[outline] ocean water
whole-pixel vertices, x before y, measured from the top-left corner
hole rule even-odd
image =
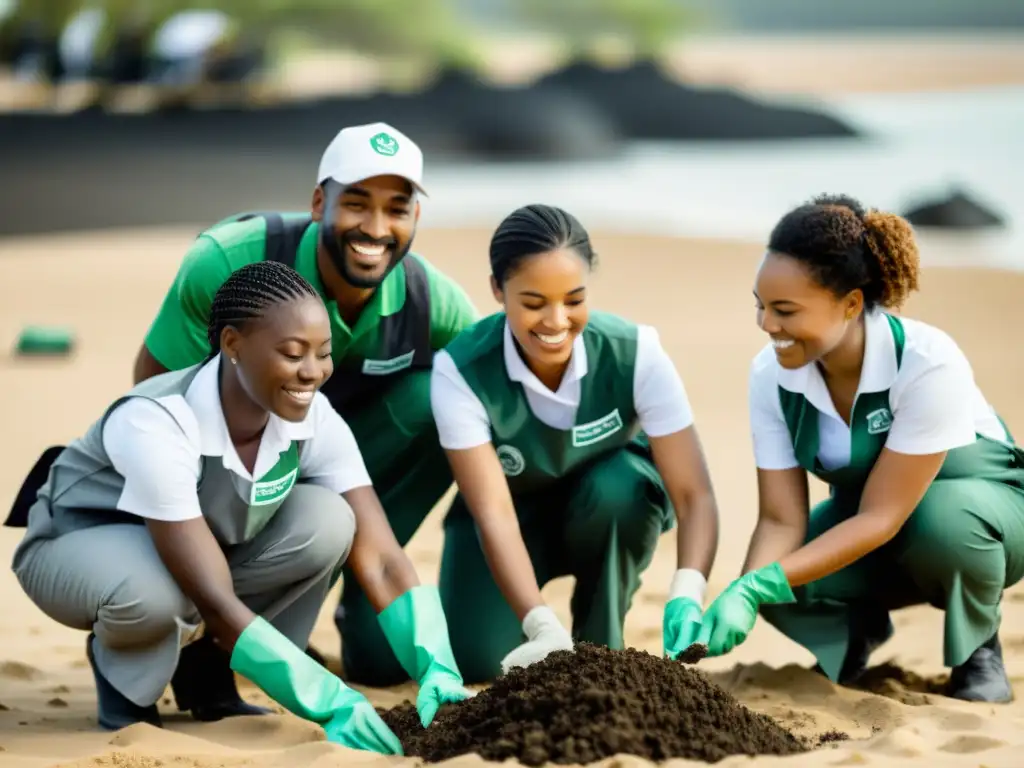
[[[478,164],[470,167],[428,166],[425,182],[431,197],[424,202],[423,224],[429,226],[494,225],[515,207],[536,201],[565,206],[592,229],[762,241],[780,215],[790,207],[821,192],[850,193],[870,206],[901,212],[914,203],[959,188],[1006,219],[1007,227],[979,233],[920,231],[924,263],[968,263],[1024,270],[1024,87],[1009,87],[963,92],[851,95],[812,102],[847,119],[869,134],[863,141],[827,140],[722,144],[717,142],[646,142],[631,144],[623,155],[605,162],[571,163]]]

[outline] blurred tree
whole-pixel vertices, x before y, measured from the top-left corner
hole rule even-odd
[[[455,3],[448,0],[221,0],[218,7],[239,18],[246,25],[258,25],[269,34],[276,32],[300,31],[317,43],[352,49],[378,57],[430,60],[434,63],[475,66],[477,57]]]
[[[13,6],[12,19],[38,25],[41,32],[49,37],[56,37],[70,17],[76,13],[82,4],[81,0],[18,0]]]
[[[96,58],[106,60],[127,45],[133,50],[148,47],[148,41],[163,22],[183,10],[216,10],[224,13],[234,21],[224,43],[228,47],[240,38],[265,43],[272,50],[276,42],[298,34],[308,44],[350,49],[369,55],[382,64],[392,61],[424,71],[448,67],[474,70],[481,65],[481,55],[455,0],[16,0],[15,9],[0,27],[0,49],[12,49],[12,38],[30,25],[35,35],[55,42],[70,19],[83,10],[94,9],[104,12],[103,25],[93,44]]]
[[[595,44],[600,38],[612,36],[624,39],[636,59],[656,59],[665,49],[691,22],[691,14],[680,0],[519,0],[513,4],[519,9],[524,21],[543,30],[558,35],[567,45],[570,59],[587,58],[593,55]]]

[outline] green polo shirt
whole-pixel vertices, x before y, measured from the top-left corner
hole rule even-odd
[[[157,361],[170,370],[182,369],[202,361],[210,350],[207,338],[209,314],[215,293],[233,271],[265,258],[266,225],[264,219],[257,217],[249,220],[217,225],[199,236],[186,255],[145,339],[146,347]],[[379,342],[379,319],[402,310],[406,295],[405,270],[395,269],[387,277],[364,308],[354,326],[350,328],[341,317],[336,302],[327,298],[315,263],[320,224],[314,222],[304,233],[296,256],[295,269],[316,288],[324,300],[330,317],[334,361],[358,360],[376,352]],[[439,350],[478,318],[477,312],[462,287],[417,254],[410,253],[406,258],[415,258],[422,263],[427,275],[430,295],[431,346]],[[299,214],[283,214],[288,218]]]

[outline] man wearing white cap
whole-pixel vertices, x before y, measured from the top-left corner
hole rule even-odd
[[[231,272],[259,260],[281,261],[293,267],[321,293],[330,314],[335,371],[322,390],[353,431],[375,487],[400,545],[404,546],[453,482],[430,411],[429,384],[433,354],[478,317],[464,289],[410,249],[419,217],[423,166],[422,151],[409,137],[385,123],[347,127],[338,133],[322,155],[309,214],[259,212],[234,215],[201,233],[185,257],[138,354],[135,365],[136,383],[167,370],[178,370],[201,362],[209,352],[206,332],[212,297]],[[376,613],[355,579],[346,577],[335,620],[343,639],[343,664],[347,680],[382,687],[409,679],[378,626]],[[239,704],[222,708],[226,714],[242,714],[245,708],[235,691],[175,691],[180,709],[189,709],[195,698],[216,696]],[[199,670],[197,674],[179,674],[178,680],[213,678]]]

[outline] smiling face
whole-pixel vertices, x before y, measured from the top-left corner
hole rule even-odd
[[[231,326],[223,328],[220,347],[230,359],[237,360],[237,376],[242,389],[255,404],[287,421],[301,422],[307,415],[315,393],[333,373],[330,321],[323,303],[318,297],[305,297],[271,307],[264,316],[246,323],[241,331]]]
[[[419,207],[413,196],[412,186],[407,180],[396,176],[378,176],[345,186],[330,182],[315,191],[313,203],[313,218],[322,222],[331,262],[345,280],[358,287],[375,287],[385,278],[391,268],[403,258],[411,247],[419,214]]]
[[[842,343],[852,324],[863,312],[863,293],[858,289],[840,297],[817,282],[802,263],[784,254],[768,252],[764,258],[756,276],[754,289],[759,327],[770,336],[780,365],[785,368],[798,368],[823,358]]]
[[[587,324],[589,312],[586,302],[587,281],[589,276],[589,264],[572,248],[564,248],[527,257],[506,279],[503,286],[492,285],[495,297],[504,307],[510,329],[521,349],[531,370],[564,367],[570,361],[574,341]]]

